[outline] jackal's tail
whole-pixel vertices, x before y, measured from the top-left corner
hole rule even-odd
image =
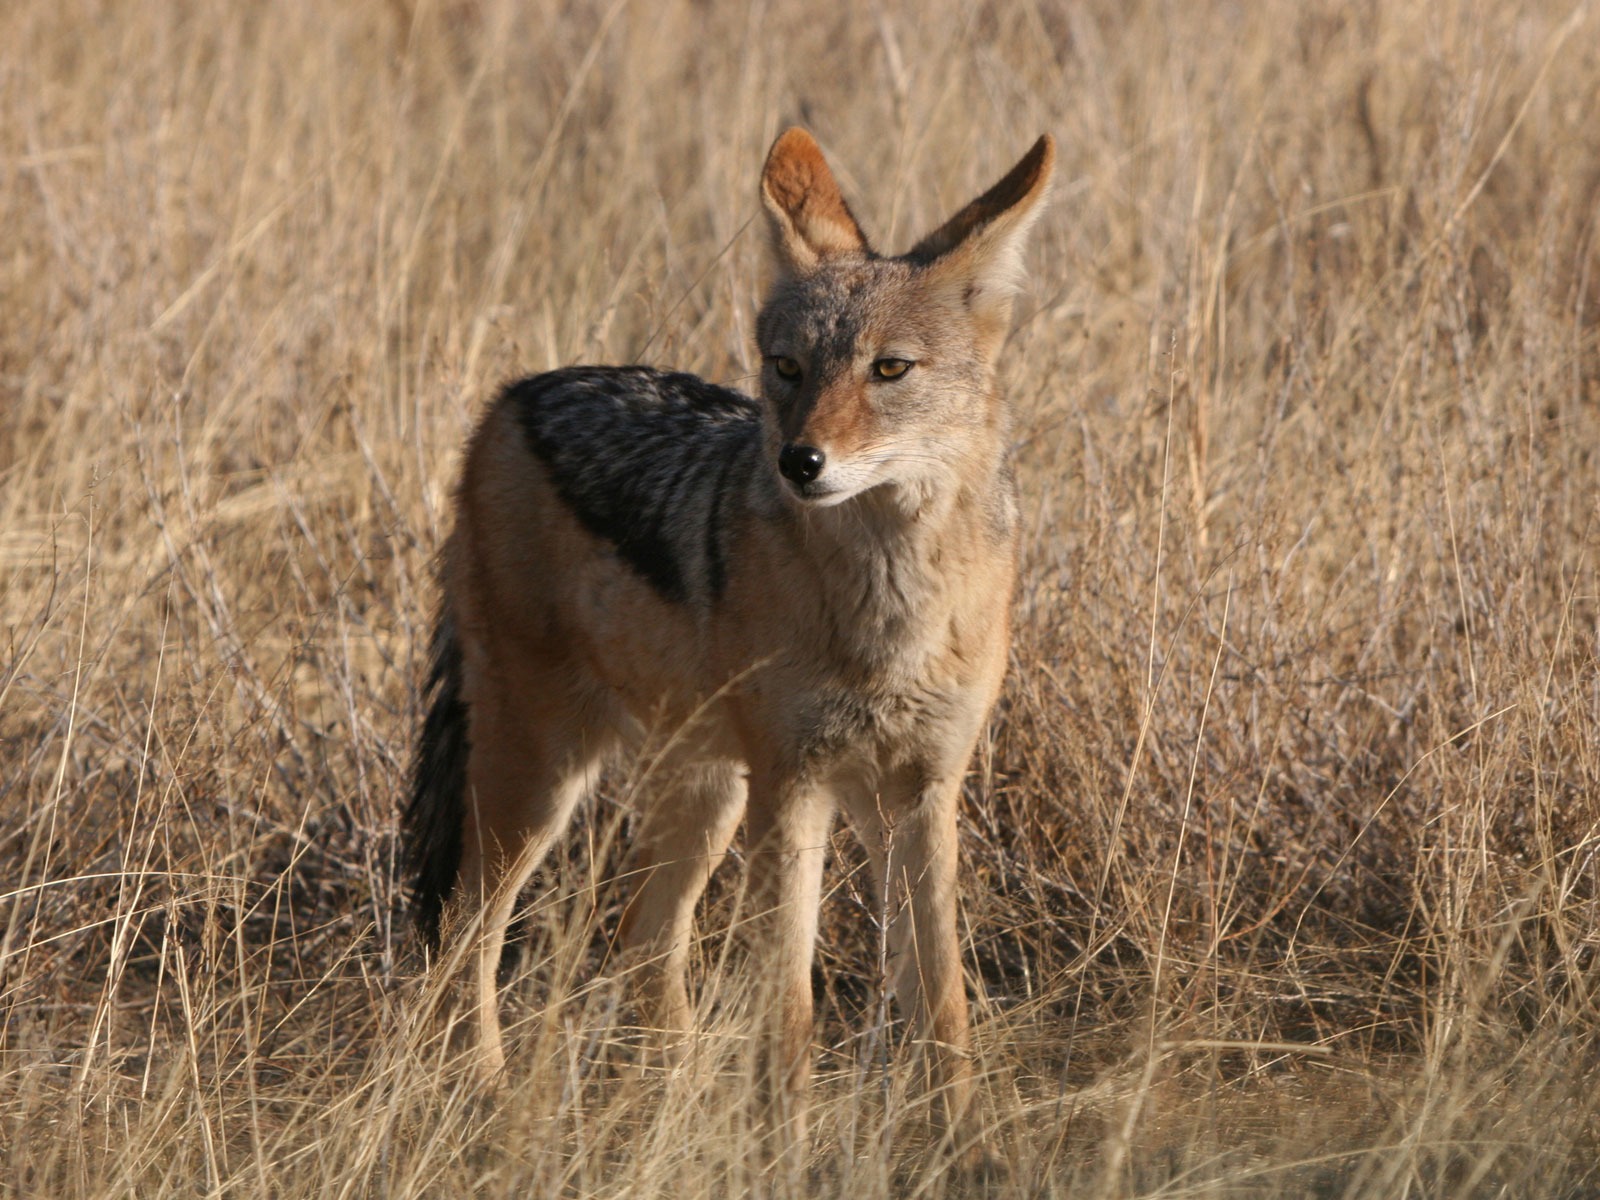
[[[461,858],[468,750],[467,708],[462,698],[462,651],[452,617],[442,612],[434,633],[424,694],[428,707],[412,770],[411,794],[402,819],[403,856],[411,893],[412,915],[430,950],[438,947],[442,909],[454,885]]]

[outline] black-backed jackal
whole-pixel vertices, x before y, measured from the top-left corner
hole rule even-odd
[[[471,438],[442,569],[443,598],[428,685],[431,697],[404,825],[417,914],[431,941],[476,937],[478,1056],[490,1071],[503,1063],[495,975],[515,897],[613,751],[664,732],[667,749],[636,848],[639,879],[624,920],[624,938],[647,962],[646,1014],[673,1048],[692,1017],[684,978],[695,903],[744,817],[751,894],[762,929],[751,950],[778,996],[764,1068],[771,1119],[802,1137],[812,1022],[811,966],[828,829],[842,807],[869,854],[888,915],[895,995],[927,1055],[940,1121],[953,1131],[969,1104],[968,1021],[956,929],[957,804],[962,778],[1003,678],[1019,513],[1007,453],[1008,411],[995,379],[1025,238],[1049,187],[1054,143],[1042,137],[1000,182],[899,258],[871,250],[811,135],[791,128],[771,148],[761,183],[778,275],[758,320],[762,399],[645,366],[554,370],[507,386]]]

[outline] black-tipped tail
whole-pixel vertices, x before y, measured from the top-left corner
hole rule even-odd
[[[462,698],[462,654],[454,623],[449,614],[441,614],[433,639],[424,696],[428,708],[413,766],[411,794],[401,822],[405,867],[412,893],[412,914],[430,949],[438,948],[442,910],[454,886],[461,859],[468,750],[467,708]]]

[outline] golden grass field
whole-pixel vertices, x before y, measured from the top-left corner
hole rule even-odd
[[[0,7],[0,1194],[8,1196],[537,1196],[946,1195],[961,1187],[917,1146],[857,850],[838,834],[820,949],[816,1136],[802,1177],[762,1181],[749,1122],[744,979],[730,926],[741,872],[725,867],[705,902],[695,976],[705,1032],[688,1066],[668,1079],[636,1069],[627,982],[608,966],[634,779],[622,768],[527,895],[520,970],[506,997],[511,1084],[485,1100],[416,1021],[419,962],[404,922],[394,836],[459,445],[499,381],[564,363],[650,361],[749,386],[763,261],[756,179],[768,142],[793,121],[817,132],[869,233],[898,250],[1000,174],[1044,130],[1060,141],[1056,199],[1036,231],[1006,369],[1025,495],[1025,552],[1009,681],[964,800],[964,933],[990,1147],[1008,1171],[967,1191],[1003,1197],[1600,1197],[1600,18],[1588,3],[1017,0],[841,5],[419,0],[278,3],[9,0]]]

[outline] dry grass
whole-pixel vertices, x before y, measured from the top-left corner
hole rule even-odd
[[[690,1067],[671,1080],[631,1074],[626,990],[604,964],[628,781],[620,777],[531,895],[523,973],[507,998],[516,1085],[484,1105],[410,1028],[416,966],[399,917],[393,822],[416,711],[417,666],[457,446],[497,380],[567,362],[650,360],[746,382],[760,268],[755,173],[774,132],[801,119],[827,144],[869,230],[899,248],[1052,129],[1064,156],[1008,362],[1029,521],[1010,683],[966,805],[968,955],[1002,1196],[1592,1196],[1600,1194],[1596,931],[1600,929],[1600,594],[1599,17],[1564,3],[988,3],[838,7],[437,0],[263,5],[11,0],[0,12],[0,1192],[9,1195],[738,1195],[757,1187],[745,1118],[742,994],[724,935],[738,872],[718,879],[697,971],[708,1030]],[[825,997],[812,1193],[938,1195],[948,1184],[907,1146],[856,856],[841,837],[818,980]]]

